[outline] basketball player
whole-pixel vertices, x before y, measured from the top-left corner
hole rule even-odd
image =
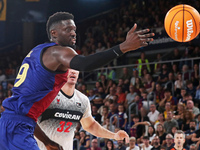
[[[185,143],[185,133],[181,130],[177,130],[175,133],[174,137],[174,141],[175,145],[174,146],[171,150],[187,150],[183,148],[183,144]]]
[[[68,69],[68,77],[67,81],[61,89],[57,96],[43,114],[39,117],[38,122],[38,126],[35,130],[35,134],[38,139],[43,142],[38,141],[39,148],[42,150],[46,150],[44,143],[51,143],[51,140],[54,141],[60,145],[66,150],[73,150],[73,142],[74,132],[77,125],[80,120],[83,129],[96,136],[104,138],[119,140],[126,138],[127,143],[129,141],[129,137],[127,133],[121,130],[116,133],[111,132],[103,127],[92,117],[91,112],[90,103],[88,97],[83,94],[74,88],[77,81],[79,72],[72,69]],[[45,132],[43,134],[39,128],[39,127]],[[50,139],[48,139],[45,135],[46,134]]]
[[[50,17],[47,22],[47,33],[51,42],[52,43],[47,43],[41,44],[32,49],[23,61],[13,87],[13,95],[3,101],[3,106],[5,110],[0,120],[0,146],[1,150],[37,150],[39,149],[33,135],[37,119],[47,108],[54,99],[63,85],[64,85],[67,80],[66,78],[68,69],[71,68],[81,71],[87,71],[95,69],[104,65],[114,59],[129,51],[137,49],[144,46],[147,46],[149,41],[152,41],[153,32],[146,34],[150,29],[135,31],[137,26],[136,23],[134,26],[128,33],[125,41],[118,45],[104,52],[94,54],[86,57],[78,55],[72,47],[76,44],[76,26],[74,22],[74,18],[72,14],[64,12],[58,12],[51,16]]]

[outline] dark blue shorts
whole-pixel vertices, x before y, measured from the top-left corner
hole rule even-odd
[[[2,113],[2,115],[0,119],[0,149],[3,150],[39,150],[36,140],[34,138],[34,131],[36,123],[34,120],[26,116],[18,115],[14,114]]]

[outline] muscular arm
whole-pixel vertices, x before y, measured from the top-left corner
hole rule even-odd
[[[59,70],[61,71],[65,71],[69,68],[75,69],[81,71],[88,71],[99,68],[100,67],[105,65],[109,62],[123,54],[129,51],[139,49],[137,48],[143,47],[148,45],[147,42],[152,41],[153,41],[153,39],[148,37],[150,37],[154,36],[154,33],[145,34],[150,31],[148,29],[137,31],[135,32],[137,25],[134,25],[134,26],[128,33],[125,41],[119,45],[102,52],[96,53],[88,56],[84,56],[78,55],[77,54],[73,49],[69,47],[55,46],[49,48],[44,52],[42,60],[43,60],[43,64],[49,69],[53,71]]]
[[[49,138],[42,130],[37,123],[34,131],[34,135],[42,142],[44,142],[42,143],[46,146],[47,150],[63,150],[63,148],[58,144],[54,142],[50,139]]]
[[[83,129],[92,134],[98,137],[107,138],[109,139],[122,140],[125,138],[127,143],[128,141],[129,143],[129,138],[128,134],[124,131],[121,130],[116,133],[114,133],[104,128],[96,121],[94,119],[92,116],[89,116],[89,117],[81,119],[81,124],[83,128]]]

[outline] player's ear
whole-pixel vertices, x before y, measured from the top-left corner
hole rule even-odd
[[[57,37],[57,33],[56,30],[51,30],[50,33],[52,38],[56,38]]]

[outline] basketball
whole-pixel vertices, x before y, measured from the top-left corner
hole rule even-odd
[[[198,11],[194,8],[188,5],[184,4],[180,4],[180,5],[175,6],[168,11],[165,17],[164,22],[164,26],[167,33],[173,40],[180,42],[186,42],[190,41],[196,37],[199,33],[200,29],[200,16]]]

